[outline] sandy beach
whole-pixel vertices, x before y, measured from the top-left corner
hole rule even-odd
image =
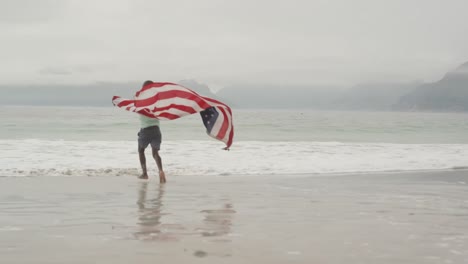
[[[24,263],[265,263],[468,263],[468,171],[445,172],[377,173],[354,175],[196,176],[168,176],[168,184],[160,186],[154,176],[149,182],[127,177],[0,177],[0,262],[5,264]]]

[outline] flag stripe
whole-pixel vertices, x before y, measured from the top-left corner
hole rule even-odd
[[[169,113],[175,115],[177,115],[179,118],[190,114],[192,114],[185,111],[179,109],[173,108],[172,108],[165,111],[152,112],[152,115],[153,113],[154,117],[159,118],[161,114],[165,113]]]
[[[218,138],[224,139],[228,128],[228,122],[222,122],[221,125],[221,127],[217,135],[217,139]],[[224,109],[222,108],[218,108],[221,112],[224,120],[227,120],[228,118],[226,113]]]
[[[214,99],[206,97],[204,97],[202,98],[208,101],[213,104],[216,104],[220,106],[225,107],[227,108],[230,114],[232,114],[231,111],[231,109],[226,105],[225,104],[218,101]]]
[[[159,117],[168,118],[166,119],[173,120],[179,118],[180,116],[178,115],[166,112],[159,114]]]
[[[162,108],[169,107],[172,105],[184,105],[191,108],[195,111],[198,112],[203,110],[207,108],[200,107],[198,104],[193,103],[193,101],[185,98],[178,98],[176,97],[171,99],[167,99],[156,101],[155,103],[142,107],[137,108],[140,109],[150,109],[154,111],[158,111]]]
[[[193,114],[197,112],[194,108],[191,107],[186,105],[175,104],[171,104],[164,107],[156,107],[152,110],[154,114],[165,111],[169,111],[173,109],[179,110],[185,112],[187,113],[185,114]]]
[[[177,98],[188,99],[195,103],[199,106],[204,109],[205,109],[211,106],[210,105],[206,103],[203,99],[189,92],[183,91],[176,90],[172,91],[165,91],[157,93],[155,96],[146,98],[147,99],[139,99],[135,100],[135,105],[138,107],[146,107],[150,105],[154,104],[160,100],[170,99]]]
[[[219,138],[217,136],[221,129],[223,121],[224,123],[224,118],[220,111],[219,112],[219,108],[215,107],[214,106],[214,110],[218,113],[218,117],[217,118],[212,126],[212,130],[210,131],[210,135],[215,138]]]
[[[233,143],[234,129],[232,123],[231,123],[229,136],[228,137],[227,142],[223,141],[226,143],[228,149],[232,144]]]

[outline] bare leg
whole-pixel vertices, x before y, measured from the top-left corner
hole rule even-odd
[[[166,181],[165,174],[163,170],[161,157],[160,157],[158,149],[152,148],[152,154],[154,159],[155,159],[157,166],[159,170],[159,173],[160,183],[165,183]]]
[[[146,164],[145,149],[143,148],[139,148],[138,150],[140,163],[142,170],[142,175],[138,177],[141,179],[148,179],[147,169]]]

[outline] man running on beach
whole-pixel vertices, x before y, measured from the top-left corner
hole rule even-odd
[[[138,148],[139,158],[143,174],[138,178],[143,179],[148,179],[146,163],[145,149],[151,144],[152,151],[152,155],[156,162],[159,172],[160,183],[165,183],[166,181],[165,174],[163,170],[161,158],[159,154],[160,147],[162,138],[161,133],[159,126],[159,120],[155,118],[150,118],[143,115],[139,114],[141,128],[138,134]],[[144,82],[143,87],[154,82],[148,80]]]

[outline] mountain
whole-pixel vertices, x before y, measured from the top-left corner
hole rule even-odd
[[[46,105],[75,106],[112,106],[111,100],[113,95],[117,95],[126,98],[133,98],[134,94],[141,87],[141,83],[132,82],[124,83],[99,82],[99,83],[80,85],[0,85],[0,105],[33,105],[42,106]],[[188,88],[192,89],[201,95],[212,97],[216,97],[207,87],[192,80],[190,81],[185,80],[179,82]]]
[[[387,111],[392,110],[392,106],[396,104],[401,97],[419,85],[421,84],[417,82],[399,83],[395,82],[393,83],[365,83],[359,84],[345,91],[332,103],[330,107],[337,110],[372,110]]]
[[[29,105],[42,106],[49,105],[72,106],[112,106],[111,100],[113,95],[119,95],[123,97],[131,98],[136,90],[132,87],[138,87],[142,84],[130,83],[94,83],[96,84],[78,85],[4,85],[0,86],[0,105]]]
[[[409,93],[401,97],[399,101],[395,104],[394,109],[398,110],[425,111],[468,111],[468,61],[454,70],[449,72],[440,80],[436,82],[423,84],[419,86]]]
[[[194,80],[182,80],[178,82],[182,85],[195,91],[201,95],[217,99],[235,108],[247,108],[256,109],[267,108],[271,109],[300,108],[327,110],[371,110],[386,111],[390,110],[403,111],[468,111],[468,61],[454,70],[447,73],[441,80],[431,83],[403,83],[399,82],[375,83],[365,83],[356,85],[348,89],[344,89],[340,87],[312,85],[308,86],[252,85],[233,85],[225,88],[214,94],[207,85],[198,82]],[[99,82],[85,85],[0,85],[0,105],[53,105],[76,106],[112,106],[111,99],[114,94],[127,98],[132,98],[137,90],[141,87],[141,83],[132,82],[122,83]]]

